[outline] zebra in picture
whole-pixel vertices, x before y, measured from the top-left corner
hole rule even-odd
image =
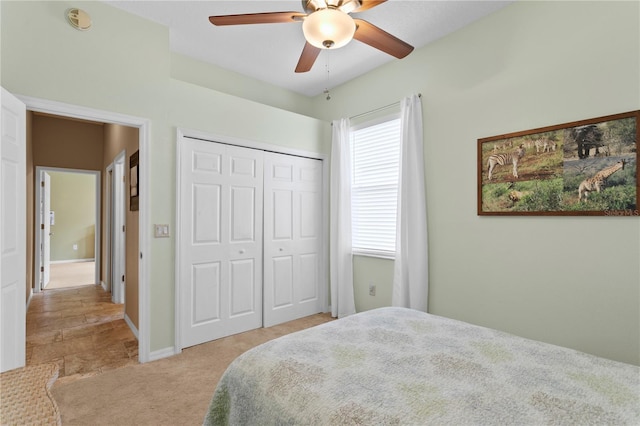
[[[491,181],[494,168],[498,165],[503,166],[509,164],[513,164],[513,176],[518,179],[518,175],[517,166],[520,158],[522,158],[525,154],[525,150],[524,145],[520,145],[518,149],[510,153],[504,153],[494,154],[490,155],[487,162],[488,176],[488,180]]]
[[[613,174],[619,170],[623,170],[627,161],[623,159],[616,163],[596,173],[593,177],[583,180],[579,186],[578,193],[579,201],[586,201],[587,198],[590,192],[595,191],[599,193],[605,188],[607,179]]]

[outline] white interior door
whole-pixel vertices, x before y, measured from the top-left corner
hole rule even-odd
[[[0,372],[25,366],[26,290],[26,133],[26,106],[2,87],[1,89],[0,140],[0,276],[1,283],[0,300]]]
[[[105,265],[104,263],[105,278],[103,284],[104,291],[112,292],[113,255],[113,236],[112,238],[113,227],[113,164],[111,164],[106,168],[105,197],[105,217],[104,221],[105,225]]]
[[[51,220],[50,216],[51,208],[51,178],[49,174],[43,171],[42,174],[42,179],[43,185],[41,185],[42,194],[41,213],[41,248],[41,274],[42,288],[44,289],[50,281],[50,244],[52,232],[51,231]]]
[[[262,151],[187,138],[181,141],[179,157],[180,201],[180,222],[178,285],[180,289],[180,343],[183,348],[226,336],[261,327],[262,323],[262,248],[263,178]]]
[[[112,209],[111,213],[111,234],[109,237],[111,240],[111,282],[112,302],[118,304],[125,304],[125,292],[126,278],[125,274],[126,260],[126,228],[126,208],[125,171],[125,164],[126,152],[122,151],[114,160],[112,164],[112,185],[111,192],[112,197],[110,205]]]
[[[320,287],[322,280],[322,162],[318,160],[274,153],[265,153],[264,170],[264,326],[266,327],[321,312]]]

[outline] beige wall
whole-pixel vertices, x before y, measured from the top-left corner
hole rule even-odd
[[[39,114],[35,114],[33,121],[33,152],[34,166],[42,166],[101,171],[103,160],[103,124],[67,119]]]
[[[51,171],[49,173],[51,180],[50,196],[51,210],[55,213],[55,222],[51,226],[52,235],[50,241],[50,258],[52,262],[61,261],[91,259],[95,259],[96,201],[96,175],[84,173],[56,172]]]
[[[139,212],[130,210],[129,169],[129,157],[139,149],[139,130],[135,128],[113,124],[104,124],[104,160],[103,169],[105,176],[103,187],[103,216],[106,217],[106,203],[104,198],[107,193],[106,169],[120,152],[125,151],[125,165],[126,221],[125,236],[126,246],[125,313],[137,329],[139,326],[138,272],[139,254],[138,242],[139,224]],[[106,244],[107,240],[106,227],[103,227],[102,250],[103,265],[107,265],[107,255]],[[103,267],[102,280],[106,279],[106,271]]]

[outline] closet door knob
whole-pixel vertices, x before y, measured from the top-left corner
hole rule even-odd
[[[283,249],[284,248],[279,248],[279,252],[280,250],[282,253]]]
[[[239,250],[240,255],[241,254],[244,254],[246,252],[244,251],[246,250],[243,249]]]

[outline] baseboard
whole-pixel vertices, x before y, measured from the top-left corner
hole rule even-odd
[[[53,264],[74,263],[87,262],[94,262],[95,260],[95,258],[87,258],[85,259],[75,259],[63,260],[51,261],[48,263]]]
[[[34,293],[34,289],[30,287],[29,290],[29,294],[27,298],[27,301],[25,311],[25,315],[29,308],[30,304],[31,301]]]
[[[139,339],[139,333],[137,329],[126,313],[125,312],[124,319],[126,323],[129,327],[135,336],[138,341]]]
[[[175,347],[167,347],[150,353],[149,356],[148,362],[170,357],[178,354],[180,352],[176,352]]]

